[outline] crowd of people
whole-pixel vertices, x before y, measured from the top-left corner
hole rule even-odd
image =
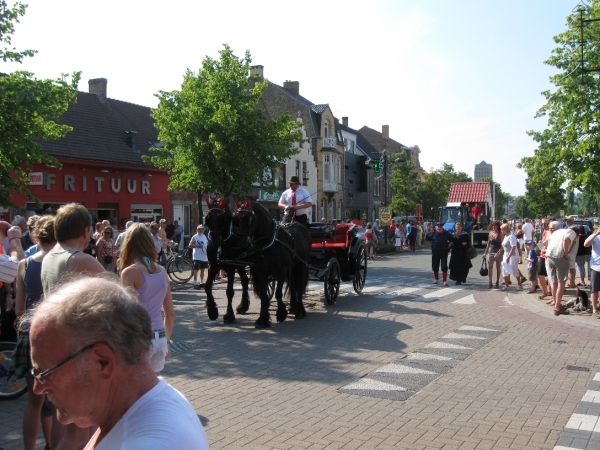
[[[23,448],[35,449],[40,422],[48,449],[179,448],[205,449],[209,446],[196,412],[183,396],[158,376],[170,354],[170,340],[174,325],[174,309],[167,274],[159,263],[164,240],[176,236],[166,220],[148,225],[128,222],[126,230],[118,235],[111,225],[101,223],[93,229],[90,213],[82,205],[68,204],[59,208],[55,216],[16,217],[11,224],[0,221],[0,290],[3,320],[16,312],[19,333],[9,375],[14,378],[26,377],[29,391],[23,422]],[[3,322],[2,336],[13,327]]]

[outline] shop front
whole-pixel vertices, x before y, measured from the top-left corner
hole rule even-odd
[[[168,174],[164,171],[148,167],[98,163],[90,161],[59,159],[62,164],[61,169],[35,165],[28,174],[30,183],[28,187],[32,194],[38,198],[41,203],[30,202],[23,196],[16,197],[14,202],[26,211],[34,211],[38,214],[54,214],[60,206],[72,202],[84,205],[89,211],[94,221],[110,220],[120,229],[124,229],[126,221],[145,222],[154,221],[171,215],[170,194],[167,188],[169,181]]]

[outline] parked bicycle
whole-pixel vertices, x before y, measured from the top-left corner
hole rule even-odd
[[[25,378],[22,378],[15,380],[9,382],[8,377],[9,369],[16,343],[14,342],[0,341],[0,400],[6,400],[18,398],[27,392],[27,384]]]
[[[169,241],[166,251],[167,261],[164,267],[171,281],[177,284],[185,284],[192,278],[194,266],[192,261],[187,254],[185,250],[180,252],[176,250],[178,248],[178,244],[173,241]]]

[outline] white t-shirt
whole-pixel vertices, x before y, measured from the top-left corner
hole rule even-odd
[[[600,272],[600,236],[596,236],[593,241],[592,244],[592,251],[591,255],[590,268],[596,272]]]
[[[193,260],[197,260],[205,262],[209,261],[206,253],[207,249],[208,241],[204,234],[196,234],[190,239],[194,240],[195,244],[198,245],[202,244],[202,247],[193,247]]]
[[[524,237],[525,241],[531,241],[533,238],[534,227],[533,226],[530,222],[527,222],[523,224],[522,229],[524,233]]]
[[[203,427],[194,409],[182,394],[160,378],[158,383],[135,402],[102,440],[95,446],[95,450],[112,450],[123,449],[132,450],[163,449],[209,450],[209,445]],[[83,450],[89,450],[93,448],[89,442]],[[100,431],[99,428],[90,443]]]
[[[575,234],[573,230],[566,228],[568,229],[560,229],[553,232],[548,240],[546,244],[546,257],[559,258],[565,258],[563,243],[564,239],[568,238],[572,244]]]

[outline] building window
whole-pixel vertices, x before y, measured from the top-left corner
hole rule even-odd
[[[325,138],[329,138],[330,137],[329,132],[329,122],[330,121],[326,120],[324,122],[324,136]]]
[[[324,181],[329,182],[331,181],[331,155],[325,153],[324,158]]]
[[[330,220],[333,220],[334,218],[334,202],[332,198],[330,201],[329,199],[329,205],[328,203],[329,209],[329,214]]]
[[[305,186],[307,186],[309,177],[309,173],[307,169],[307,164],[304,160],[302,163],[302,184]]]
[[[354,153],[355,143],[354,141],[348,139],[344,139],[344,145],[345,151],[350,153]]]
[[[321,209],[320,214],[321,218],[326,218],[325,211],[325,200],[323,199],[321,200],[320,209]]]
[[[295,175],[300,178],[300,162],[301,161],[297,160],[295,162]]]
[[[381,180],[380,179],[376,179],[374,183],[374,195],[378,197],[380,196],[380,188],[381,188],[380,184]]]

